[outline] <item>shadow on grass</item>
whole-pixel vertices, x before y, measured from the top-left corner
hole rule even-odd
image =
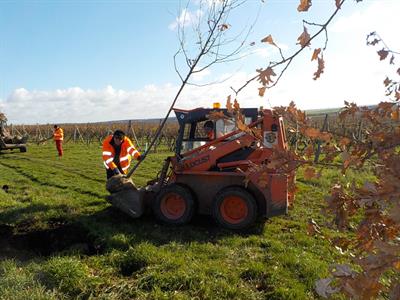
[[[0,213],[0,259],[15,259],[21,261],[26,261],[40,257],[46,257],[58,253],[58,254],[77,253],[85,255],[95,255],[101,253],[103,249],[102,245],[95,242],[98,240],[97,236],[91,235],[89,230],[76,221],[75,217],[65,218],[66,214],[62,216],[47,218],[37,218],[36,213],[41,213],[45,214],[50,210],[54,210],[66,212],[71,209],[66,205],[53,206],[41,204],[34,204],[27,207],[11,209]]]
[[[78,224],[72,223],[67,223],[62,220],[52,220],[53,223],[51,227],[44,229],[38,229],[31,231],[23,231],[21,226],[13,226],[0,224],[0,259],[16,259],[20,261],[26,261],[40,257],[47,257],[56,254],[71,254],[96,255],[102,253],[102,245],[96,243],[96,237],[91,236],[88,230]]]
[[[260,222],[248,229],[240,232],[223,229],[216,224],[210,216],[195,216],[190,224],[182,226],[169,226],[157,223],[152,214],[147,214],[138,219],[133,219],[113,207],[109,207],[90,215],[68,215],[70,208],[66,205],[55,206],[42,204],[33,204],[26,207],[9,209],[0,213],[0,227],[12,226],[13,235],[0,233],[0,241],[13,250],[8,252],[0,253],[4,257],[11,257],[9,252],[21,253],[30,259],[35,256],[32,252],[42,256],[46,256],[61,252],[72,247],[76,244],[85,250],[79,251],[83,254],[91,255],[116,249],[126,250],[131,246],[145,242],[158,246],[171,243],[188,244],[193,242],[204,243],[216,243],[222,238],[238,236],[244,237],[261,234],[264,228],[264,222]],[[45,215],[49,210],[60,211],[58,218],[39,219],[34,216],[40,213]],[[115,238],[119,236],[125,236],[127,241],[120,242]],[[30,251],[28,256],[22,251]]]
[[[107,248],[112,249],[114,236],[120,235],[129,236],[132,244],[136,243],[147,242],[158,246],[174,242],[184,244],[193,242],[210,243],[215,243],[219,240],[228,236],[241,236],[243,237],[262,234],[265,223],[262,221],[257,222],[254,226],[246,230],[238,231],[233,231],[221,228],[210,216],[204,216],[196,215],[189,224],[182,226],[171,226],[158,223],[152,214],[147,214],[138,219],[133,219],[113,207],[109,207],[92,215],[79,217],[75,220],[82,224],[95,235],[99,237]]]

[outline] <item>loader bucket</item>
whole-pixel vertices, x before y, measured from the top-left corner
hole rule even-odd
[[[120,210],[128,215],[133,218],[139,218],[143,213],[145,209],[144,205],[144,201],[145,189],[137,189],[131,179],[124,177],[120,175],[117,175],[112,177],[107,181],[106,186],[107,190],[112,194],[107,197],[107,201]]]

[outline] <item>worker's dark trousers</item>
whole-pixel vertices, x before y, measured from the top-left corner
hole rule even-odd
[[[56,143],[56,147],[58,152],[59,157],[62,157],[63,153],[62,142],[61,140],[56,140],[55,143]]]

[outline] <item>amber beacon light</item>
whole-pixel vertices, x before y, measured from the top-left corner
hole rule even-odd
[[[218,102],[214,102],[213,105],[213,109],[220,109],[220,103]]]

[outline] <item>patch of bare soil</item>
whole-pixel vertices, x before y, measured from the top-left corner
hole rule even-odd
[[[70,224],[62,222],[54,222],[51,228],[47,229],[31,231],[25,231],[20,228],[4,224],[0,224],[0,259],[13,258],[19,260],[28,260],[37,257],[45,257],[62,253],[79,253],[85,255],[94,255],[102,252],[102,246],[96,243],[94,237],[90,236],[87,230],[80,225],[76,224]]]

